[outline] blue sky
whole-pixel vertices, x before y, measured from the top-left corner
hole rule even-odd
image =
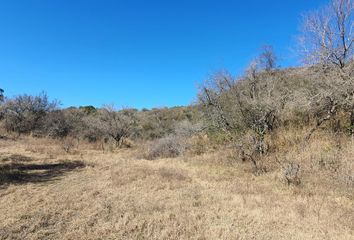
[[[86,105],[100,106],[106,103],[114,103],[118,106],[143,108],[183,105],[191,103],[197,94],[197,85],[211,73],[219,69],[227,69],[234,74],[240,73],[264,44],[272,44],[282,59],[281,66],[296,65],[296,60],[290,50],[299,26],[301,13],[314,9],[327,2],[322,0],[296,0],[291,1],[277,0],[260,1],[252,0],[244,1],[216,0],[45,0],[2,0],[0,4],[0,87],[5,89],[7,97],[23,93],[36,94],[45,90],[51,98],[60,100],[64,107]]]

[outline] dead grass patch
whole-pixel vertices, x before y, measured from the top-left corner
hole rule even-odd
[[[227,153],[210,153],[192,157],[181,157],[174,159],[161,159],[153,161],[137,160],[134,156],[138,150],[133,149],[104,153],[100,150],[80,149],[83,155],[82,162],[86,165],[94,165],[95,167],[76,168],[67,166],[68,162],[62,163],[59,159],[68,159],[75,160],[77,156],[61,152],[53,158],[48,158],[47,153],[35,153],[25,150],[28,143],[16,142],[0,149],[0,155],[4,160],[0,164],[30,173],[40,173],[62,169],[63,174],[48,181],[38,183],[18,184],[10,183],[0,191],[0,221],[0,239],[263,239],[353,239],[353,200],[350,196],[348,186],[338,182],[341,190],[333,189],[335,178],[323,183],[323,176],[313,185],[314,177],[306,167],[302,187],[288,186],[280,181],[281,175],[280,169],[257,176],[246,171],[249,164],[236,159],[230,165],[225,158]],[[312,154],[306,151],[290,150],[282,154],[297,160],[303,165],[317,162],[314,158],[321,155],[317,152]],[[312,151],[322,151],[333,144],[326,145],[327,139],[323,139],[324,142],[307,146]],[[340,157],[342,163],[348,161],[352,151],[349,145],[342,149],[347,152]],[[331,167],[327,168],[319,167],[317,163],[312,169],[316,171],[331,171]],[[331,153],[334,148],[328,148]]]

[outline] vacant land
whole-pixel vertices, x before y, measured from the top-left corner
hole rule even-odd
[[[57,145],[35,139],[30,140],[1,140],[0,157],[0,164],[2,172],[0,191],[0,239],[7,239],[354,239],[354,209],[353,192],[329,191],[304,187],[289,187],[280,181],[275,181],[278,177],[275,172],[258,176],[251,174],[244,163],[231,163],[226,160],[219,160],[222,154],[208,154],[200,156],[150,161],[137,158],[137,152],[133,149],[107,153],[97,150],[79,150],[74,154],[67,155]]]

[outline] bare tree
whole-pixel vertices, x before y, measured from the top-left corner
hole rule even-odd
[[[317,64],[319,63],[327,65],[331,64],[339,67],[344,68],[348,61],[353,60],[354,48],[354,16],[353,11],[354,7],[353,0],[333,0],[326,6],[316,11],[311,12],[304,15],[303,20],[302,33],[299,39],[302,54],[304,55],[304,62],[308,64]]]
[[[264,45],[262,48],[262,50],[259,57],[259,63],[262,69],[263,69],[268,72],[274,70],[277,66],[277,60],[278,60],[274,50],[273,46],[269,45]]]
[[[122,109],[124,110],[117,111],[113,105],[108,105],[99,111],[98,117],[92,117],[90,125],[93,126],[101,131],[106,135],[111,138],[116,142],[117,147],[121,146],[123,140],[131,135],[134,127],[136,123],[136,119],[135,112],[127,109]]]
[[[57,109],[58,103],[57,101],[49,101],[48,96],[44,93],[40,93],[42,94],[36,96],[26,95],[21,95],[16,97],[12,99],[7,100],[3,105],[1,109],[2,113],[4,117],[4,125],[5,129],[9,131],[13,131],[19,133],[28,133],[34,130],[38,130],[42,124],[41,120],[50,112]]]
[[[61,110],[57,110],[48,113],[43,120],[41,126],[42,124],[43,132],[48,136],[54,138],[63,138],[67,136],[70,132],[73,127],[71,122],[69,122],[65,115],[65,113]]]
[[[239,110],[234,105],[228,104],[233,102],[235,98],[231,93],[235,85],[235,81],[231,75],[231,74],[225,71],[220,71],[208,77],[209,78],[201,88],[199,95],[199,100],[202,104],[204,108],[204,112],[207,119],[213,123],[210,125],[222,131],[230,137],[232,137],[229,132],[234,132],[238,127],[238,122],[235,118],[235,116],[238,116],[235,111]]]
[[[233,146],[237,146],[242,153],[242,159],[251,161],[254,166],[256,172],[264,171],[258,161],[262,155],[266,154],[268,147],[264,137],[275,128],[277,116],[282,104],[282,95],[275,95],[274,90],[275,80],[270,74],[260,71],[254,62],[253,62],[246,72],[245,76],[237,81],[230,79],[229,75],[224,72],[218,73],[212,76],[201,89],[199,99],[203,106],[204,112],[211,127],[224,133],[231,142]],[[250,136],[250,138],[240,136]]]

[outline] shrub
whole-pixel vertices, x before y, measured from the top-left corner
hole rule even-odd
[[[182,139],[173,135],[169,135],[169,136],[159,139],[155,142],[154,142],[149,150],[149,151],[146,158],[150,160],[156,159],[159,158],[173,158],[177,157],[181,155],[185,152],[186,148],[186,144],[182,140]]]
[[[106,106],[98,112],[97,116],[90,117],[86,118],[86,122],[89,127],[95,132],[102,133],[104,136],[109,137],[115,141],[117,147],[120,147],[124,140],[133,134],[134,128],[136,124],[136,111],[134,110],[125,109],[118,111],[112,106]]]
[[[59,111],[55,111],[48,113],[44,120],[43,126],[43,130],[46,135],[53,138],[62,138],[67,136],[72,128],[71,124],[68,122],[63,112],[64,111],[57,110]]]
[[[58,103],[54,101],[50,102],[46,94],[42,92],[42,94],[36,96],[26,95],[21,95],[9,100],[5,102],[1,109],[3,113],[4,119],[4,126],[7,131],[11,131],[19,133],[28,133],[32,131],[40,129],[41,122],[47,113],[51,112],[57,108]]]
[[[177,136],[185,137],[188,138],[193,136],[201,132],[204,128],[203,124],[200,122],[194,124],[190,121],[188,120],[184,120],[180,122],[179,121],[176,125],[175,123],[174,131]]]
[[[300,165],[296,163],[290,162],[292,163],[289,163],[284,167],[283,174],[286,180],[288,185],[292,185],[291,184],[298,186],[301,182],[299,174],[300,172]]]
[[[88,105],[90,106],[81,106],[80,105],[79,110],[83,111],[86,115],[90,115],[96,113],[97,111],[97,110],[94,106]]]
[[[61,146],[63,150],[67,153],[71,153],[73,148],[78,144],[74,143],[76,142],[75,139],[68,137],[70,138],[66,138],[61,141]]]

